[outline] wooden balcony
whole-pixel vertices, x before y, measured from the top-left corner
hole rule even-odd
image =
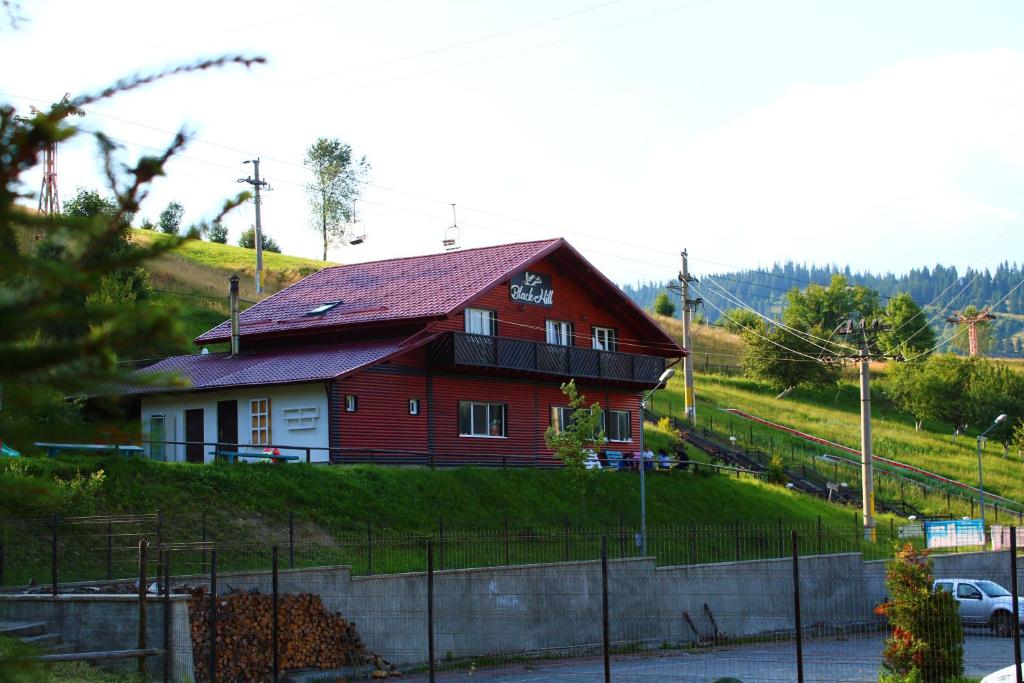
[[[429,355],[431,366],[441,368],[477,368],[571,379],[590,380],[646,386],[654,386],[665,368],[665,359],[655,356],[603,351],[588,348],[554,345],[541,342],[506,337],[450,332],[442,336],[431,345]]]

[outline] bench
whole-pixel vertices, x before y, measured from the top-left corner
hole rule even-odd
[[[239,458],[253,458],[257,459],[268,460],[276,464],[292,461],[297,461],[301,458],[296,455],[287,455],[259,452],[255,453],[247,452],[225,451],[212,451],[208,454],[213,456],[215,460],[226,460],[231,463],[237,462]]]
[[[111,453],[121,455],[144,455],[145,449],[140,446],[108,444],[76,444],[62,443],[34,442],[36,447],[45,449],[48,457],[54,457],[58,456],[63,452]]]

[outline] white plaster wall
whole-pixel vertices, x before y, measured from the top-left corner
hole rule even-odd
[[[246,444],[250,442],[250,400],[269,398],[271,411],[271,440],[274,446],[289,446],[294,448],[281,448],[282,454],[298,455],[304,462],[306,446],[325,448],[329,445],[327,396],[325,385],[318,383],[261,387],[257,386],[230,390],[207,392],[184,392],[143,397],[141,403],[141,420],[144,439],[148,439],[150,418],[154,415],[162,414],[169,418],[167,428],[167,441],[184,441],[184,411],[192,409],[204,409],[204,441],[212,443],[217,440],[217,401],[238,400],[239,443]],[[319,409],[315,427],[310,429],[289,429],[284,420],[284,409],[313,406]],[[185,462],[185,446],[168,445],[167,460]],[[325,462],[329,459],[327,450],[315,451],[311,451],[311,462]],[[207,463],[213,459],[209,454],[215,448],[211,445],[204,448],[204,456]],[[252,449],[256,453],[264,448],[260,446]]]

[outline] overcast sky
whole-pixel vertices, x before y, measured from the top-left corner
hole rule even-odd
[[[359,210],[368,238],[364,245],[333,249],[331,259],[347,262],[439,251],[455,201],[463,247],[564,235],[618,282],[674,277],[680,248],[688,247],[696,273],[794,260],[899,272],[937,262],[977,268],[1024,257],[1024,150],[1024,2],[755,0],[315,0],[307,2],[87,2],[23,0],[21,29],[0,32],[0,100],[21,110],[108,84],[117,77],[227,52],[264,55],[268,66],[179,77],[91,108],[80,123],[126,142],[128,156],[164,145],[183,123],[196,137],[148,198],[141,215],[153,219],[172,198],[186,205],[185,223],[213,215],[250,169],[240,162],[258,155],[273,191],[264,197],[263,227],[289,254],[319,256],[304,197],[303,149],[319,136],[341,137],[374,166]],[[61,196],[102,184],[91,146],[76,141],[60,149]],[[230,217],[231,239],[254,220],[251,204]]]

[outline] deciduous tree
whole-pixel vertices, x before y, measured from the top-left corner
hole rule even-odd
[[[676,309],[675,305],[670,299],[667,293],[661,291],[655,299],[653,306],[654,308],[654,312],[660,315],[670,317],[674,316]]]
[[[908,293],[900,293],[889,300],[884,316],[884,321],[888,329],[879,334],[879,347],[885,353],[891,355],[902,355],[905,359],[932,352],[936,344],[936,335],[929,323],[928,317]]]
[[[160,214],[158,220],[158,224],[159,230],[167,234],[178,235],[180,231],[180,227],[184,211],[184,207],[176,201],[171,201]]]
[[[355,221],[355,202],[370,170],[370,165],[365,156],[356,159],[350,146],[336,138],[318,138],[306,151],[304,162],[313,174],[313,181],[307,185],[307,194],[313,227],[320,234],[322,245],[322,258],[326,262],[329,246],[344,240],[347,227]]]

